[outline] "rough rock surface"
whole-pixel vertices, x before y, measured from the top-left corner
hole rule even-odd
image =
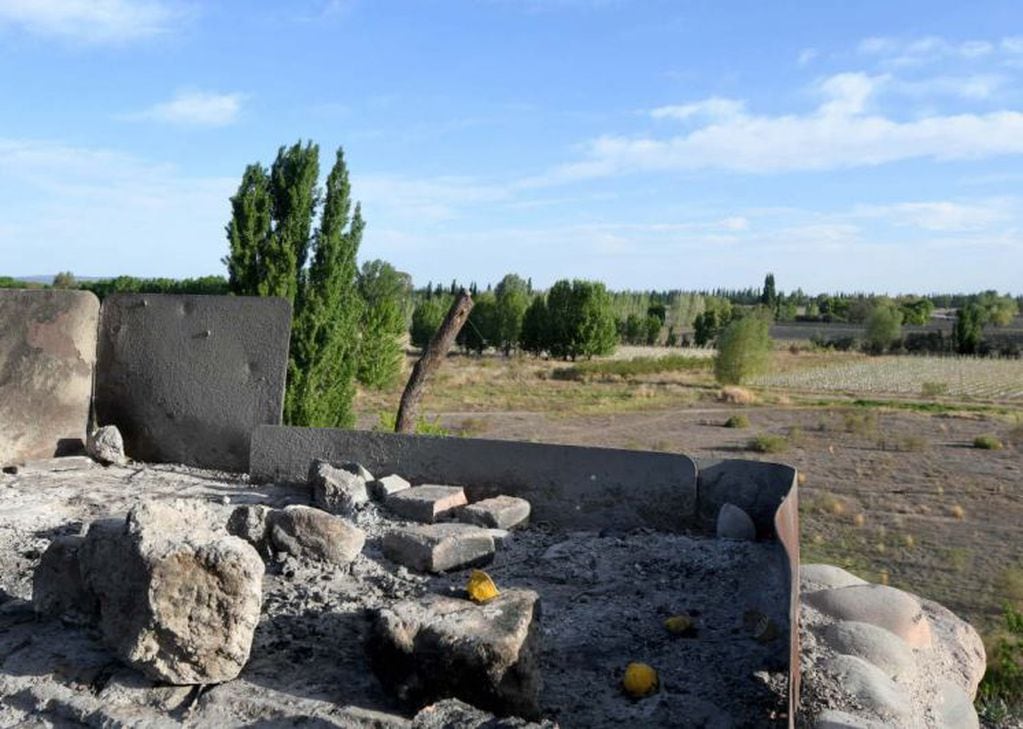
[[[458,515],[459,520],[482,527],[501,529],[507,530],[519,526],[524,526],[528,521],[531,509],[529,501],[516,497],[502,495],[477,502],[469,505],[459,510]]]
[[[470,566],[479,566],[489,563],[495,552],[495,542],[488,530],[465,524],[444,523],[412,527],[392,531],[385,535],[382,544],[384,556],[414,570],[437,573]]]
[[[412,720],[411,729],[558,729],[556,724],[546,720],[537,723],[527,721],[517,717],[499,718],[488,712],[480,710],[457,699],[446,699],[421,709]]]
[[[401,700],[419,708],[440,698],[455,696],[483,709],[530,718],[539,717],[541,680],[538,665],[538,638],[539,596],[531,590],[509,590],[481,605],[462,599],[436,595],[401,602],[378,611],[367,645],[367,652],[373,669],[384,685],[390,687]]]
[[[83,537],[68,535],[54,539],[42,555],[33,575],[32,603],[36,611],[41,614],[59,617],[73,623],[88,624],[96,619],[98,608],[95,596],[88,591],[83,582],[79,565],[79,550],[85,541]]]
[[[121,659],[155,679],[175,684],[216,683],[235,678],[247,661],[262,602],[263,561],[249,544],[214,528],[218,518],[200,502],[179,500],[170,502],[143,502],[131,510],[126,520],[107,520],[94,523],[76,552],[85,590],[95,596],[99,611],[99,625],[105,639]]]
[[[268,517],[269,535],[273,549],[293,556],[327,562],[342,566],[351,563],[362,550],[365,542],[365,533],[347,521],[315,508],[299,505],[293,505],[271,512]]]
[[[231,534],[243,539],[255,548],[260,555],[266,558],[269,554],[269,530],[268,519],[272,509],[268,506],[257,504],[247,504],[236,507],[227,522],[227,531]]]
[[[460,487],[437,485],[423,485],[398,492],[388,497],[385,503],[387,507],[397,515],[410,520],[428,523],[436,522],[439,517],[467,503],[464,490]]]
[[[308,479],[312,492],[313,502],[319,508],[330,513],[343,516],[352,516],[358,508],[369,500],[365,477],[359,474],[360,470],[368,475],[370,473],[356,464],[348,464],[348,468],[337,468],[322,460],[316,460],[311,464]]]
[[[123,438],[117,427],[113,425],[107,425],[92,430],[87,436],[86,451],[90,456],[101,463],[106,464],[125,465],[128,460],[125,454]]]
[[[803,597],[801,613],[802,709],[805,725],[814,729],[880,729],[887,726],[903,729],[966,729],[979,726],[972,701],[985,666],[984,650],[977,631],[943,607],[894,588],[871,584],[838,568],[825,565],[807,565],[801,570]]]

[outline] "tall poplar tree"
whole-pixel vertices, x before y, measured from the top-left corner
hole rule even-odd
[[[289,300],[294,306],[284,418],[288,424],[342,427],[353,425],[354,376],[357,366],[361,303],[356,284],[356,259],[364,224],[358,204],[352,209],[349,178],[342,151],[338,150],[323,196],[317,188],[319,147],[311,143],[281,147],[269,171],[257,164],[247,167],[238,191],[232,199],[232,218],[227,227],[229,255],[225,258],[232,292],[242,295],[279,296]],[[313,231],[317,211],[321,214],[318,228]]]

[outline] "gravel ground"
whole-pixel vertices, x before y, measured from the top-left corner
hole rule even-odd
[[[31,595],[31,572],[52,536],[80,532],[94,519],[125,513],[140,498],[192,497],[206,500],[226,518],[235,505],[309,503],[305,490],[253,485],[234,475],[176,467],[142,465],[124,468],[95,466],[67,472],[0,475],[0,726],[173,726],[330,726],[405,727],[409,722],[367,669],[362,647],[370,609],[428,592],[458,591],[464,586],[466,571],[433,577],[415,574],[382,558],[379,544],[382,534],[397,523],[371,504],[355,520],[369,535],[363,554],[344,570],[289,558],[267,566],[262,617],[247,667],[236,681],[210,687],[160,687],[119,665],[99,643],[95,630],[35,619],[26,601]],[[542,595],[543,703],[545,714],[565,727],[784,727],[787,634],[755,640],[749,618],[764,616],[783,626],[784,555],[777,544],[732,542],[651,532],[554,532],[541,523],[516,533],[501,549],[488,570],[500,588],[530,588]],[[629,700],[619,689],[620,674],[629,661],[648,662],[660,672],[661,690],[649,699]],[[662,626],[665,618],[682,611],[697,619],[694,637],[674,637]]]

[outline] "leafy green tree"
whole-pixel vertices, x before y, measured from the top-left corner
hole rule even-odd
[[[411,288],[411,278],[406,274],[398,271],[389,263],[379,260],[364,262],[358,277],[358,287],[363,304],[360,325],[360,346],[356,378],[361,384],[377,389],[383,389],[394,383],[401,371],[403,352],[401,337],[406,328],[405,307]]]
[[[474,298],[474,305],[465,324],[460,331],[456,340],[467,352],[471,351],[480,354],[489,347],[499,345],[499,330],[498,308],[496,296],[491,292],[478,293]]]
[[[769,319],[758,314],[750,314],[731,321],[721,332],[717,341],[718,352],[714,361],[714,370],[717,381],[722,384],[741,384],[754,375],[762,373],[768,366],[772,345],[769,333],[770,323]]]
[[[631,313],[627,317],[622,327],[622,342],[632,345],[641,343],[645,335],[644,321],[640,319],[639,314]]]
[[[957,310],[957,316],[953,331],[953,339],[955,343],[956,349],[959,354],[975,354],[979,353],[983,339],[983,327],[987,320],[988,312],[983,305],[975,302],[970,302]]]
[[[652,315],[648,315],[644,322],[644,343],[649,346],[655,345],[659,337],[663,322],[658,316]]]
[[[413,346],[424,350],[441,324],[454,299],[443,291],[433,293],[432,297],[423,300],[415,307],[412,317],[410,336]]]
[[[224,261],[228,269],[230,290],[237,295],[282,296],[294,305],[284,417],[289,424],[348,427],[354,423],[353,405],[359,341],[358,328],[362,308],[356,281],[356,259],[364,224],[358,204],[352,211],[348,172],[341,149],[337,151],[322,200],[316,185],[319,172],[319,148],[311,142],[280,148],[269,172],[259,164],[247,166],[236,195],[231,199],[232,217],[226,229],[230,251]],[[313,225],[318,211],[321,219],[314,234]]]
[[[902,311],[890,302],[880,302],[873,310],[867,319],[864,343],[866,350],[873,354],[881,354],[892,346],[895,342],[901,338],[901,330],[903,318]]]
[[[547,294],[547,351],[554,357],[572,359],[582,356],[589,357],[613,352],[617,338],[617,331],[610,297],[602,283],[582,280],[562,280],[555,283]]]
[[[538,356],[547,349],[547,342],[546,335],[549,328],[547,321],[548,314],[545,297],[541,294],[534,296],[524,315],[519,340],[519,346],[525,351]]]
[[[56,289],[72,289],[77,287],[77,282],[72,272],[68,271],[57,273],[52,283],[52,287]]]
[[[495,289],[496,299],[496,346],[500,347],[506,356],[518,345],[524,317],[531,300],[531,295],[529,291],[529,283],[515,274],[507,274],[498,284]]]
[[[915,299],[917,300],[904,301],[900,308],[903,315],[903,320],[905,324],[919,326],[926,325],[930,320],[934,310],[934,304],[928,299]]]
[[[1000,296],[994,291],[987,291],[980,295],[978,303],[986,310],[985,323],[990,323],[996,326],[1003,327],[1009,325],[1020,312],[1016,300],[1009,296]]]
[[[765,276],[765,280],[760,299],[760,303],[768,307],[773,308],[777,297],[774,273],[769,273]]]

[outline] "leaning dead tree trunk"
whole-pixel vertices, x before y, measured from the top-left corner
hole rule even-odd
[[[428,378],[440,365],[467,319],[474,303],[469,293],[463,290],[455,300],[437,331],[414,366],[402,396],[397,415],[395,429],[396,433],[414,433],[419,404]]]

